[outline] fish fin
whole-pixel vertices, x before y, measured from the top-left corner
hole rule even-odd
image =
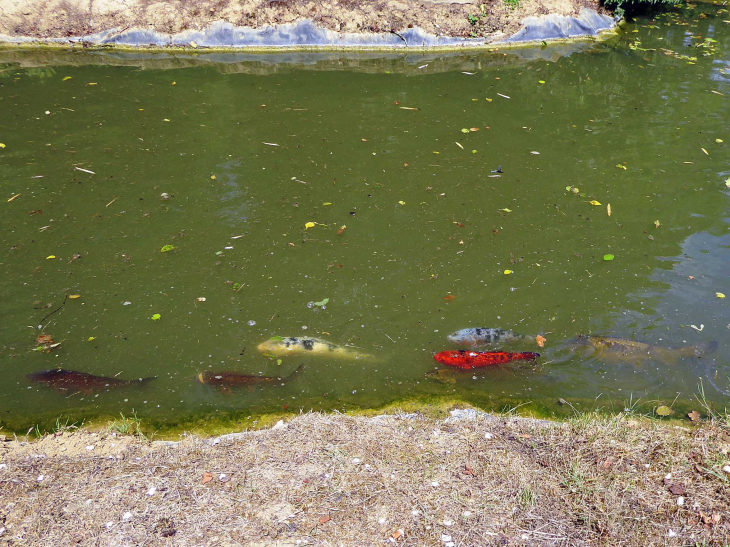
[[[678,352],[681,357],[692,357],[696,356],[698,357],[713,354],[719,347],[718,341],[709,341],[679,349]]]

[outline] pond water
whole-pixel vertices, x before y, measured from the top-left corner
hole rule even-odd
[[[730,400],[730,297],[730,252],[730,153],[730,12],[699,4],[630,23],[610,42],[482,53],[382,54],[187,55],[99,52],[0,51],[0,184],[3,193],[1,227],[0,423],[18,432],[62,415],[74,421],[134,413],[160,430],[247,423],[266,413],[375,408],[405,400],[454,399],[496,410],[519,405],[542,414],[565,414],[560,397],[583,409],[672,404],[677,412],[695,408],[700,378],[708,399],[722,406]],[[541,352],[538,360],[433,377],[435,352],[457,348],[445,336],[465,327],[500,327],[529,336],[509,349]],[[144,386],[99,390],[57,389],[31,382],[26,374],[59,367],[119,379],[158,376]],[[318,355],[266,356],[256,346],[275,336],[314,336],[374,356],[354,361]],[[581,335],[605,335],[670,348],[719,346],[711,355],[656,350],[651,357],[589,351],[575,340]],[[292,380],[227,391],[197,381],[203,370],[283,377],[303,365]],[[57,348],[35,351],[40,334],[50,335]]]

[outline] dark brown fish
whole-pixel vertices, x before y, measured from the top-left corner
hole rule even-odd
[[[253,375],[230,371],[215,372],[213,371],[206,371],[199,373],[198,379],[201,383],[221,388],[225,392],[232,388],[253,386],[261,384],[287,382],[304,367],[301,363],[288,377],[276,377]]]
[[[83,372],[61,369],[56,369],[43,371],[32,373],[26,376],[31,382],[44,384],[53,388],[58,391],[80,392],[85,394],[89,394],[95,391],[106,390],[112,388],[119,388],[135,386],[141,386],[157,377],[142,378],[135,380],[124,380],[116,378],[98,376]]]

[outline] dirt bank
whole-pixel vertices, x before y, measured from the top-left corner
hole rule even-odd
[[[462,410],[459,419],[435,420],[417,416],[365,418],[315,414],[305,415],[271,429],[208,440],[188,436],[179,443],[154,442],[102,433],[74,432],[49,436],[36,443],[5,442],[0,447],[0,544],[31,547],[54,545],[218,545],[439,545],[723,545],[730,541],[730,437],[727,426],[715,423],[691,429],[623,416],[613,417],[582,416],[564,424],[517,418],[496,418]]]
[[[227,22],[239,27],[261,28],[309,19],[318,27],[342,33],[364,33],[389,34],[413,27],[419,27],[433,35],[456,37],[505,37],[517,32],[524,17],[543,14],[576,15],[584,7],[600,10],[596,0],[452,0],[383,0],[377,1],[355,0],[329,0],[321,2],[310,0],[175,0],[157,2],[147,0],[0,0],[0,33],[12,37],[29,37],[41,40],[89,35],[113,29],[121,30],[135,28],[171,35],[188,30],[202,30],[217,22]]]

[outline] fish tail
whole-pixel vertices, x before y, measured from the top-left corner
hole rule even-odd
[[[291,379],[295,376],[299,374],[303,369],[305,364],[301,363],[290,375],[285,378],[287,380]]]
[[[695,345],[682,348],[678,351],[680,356],[685,357],[702,356],[709,355],[713,353],[717,350],[719,345],[717,341],[710,341]]]

